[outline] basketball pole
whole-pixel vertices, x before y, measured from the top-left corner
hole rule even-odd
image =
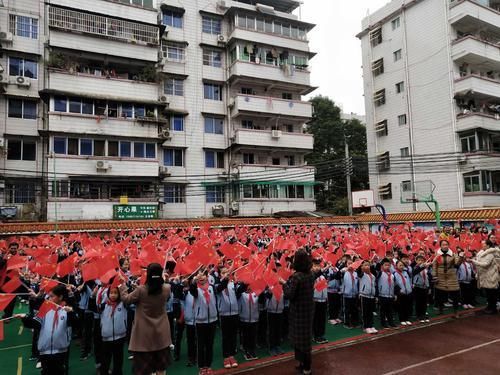
[[[352,166],[352,162],[349,155],[349,148],[347,140],[347,137],[344,131],[345,151],[345,156],[346,180],[347,190],[348,204],[348,208],[349,216],[353,216],[353,207],[351,183]]]

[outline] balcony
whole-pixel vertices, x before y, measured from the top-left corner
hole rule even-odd
[[[470,153],[466,154],[466,158],[467,162],[462,166],[462,170],[466,172],[477,171],[479,170],[484,171],[495,171],[499,169],[500,165],[500,154],[493,152],[478,152],[474,153]]]
[[[280,131],[270,131],[247,129],[236,129],[233,144],[238,145],[245,146],[269,148],[294,149],[305,151],[309,151],[313,149],[313,137],[311,134],[293,133],[288,133]]]
[[[470,36],[466,37],[456,41],[452,44],[452,59],[460,63],[462,62],[473,66],[475,65],[482,66],[486,64],[488,69],[500,69],[500,48],[498,45]]]
[[[96,12],[113,17],[138,21],[149,24],[157,24],[157,11],[151,7],[148,6],[147,1],[143,1],[144,6],[136,5],[137,1],[130,0],[128,5],[125,0],[116,1],[110,0],[105,1],[99,0],[86,0],[78,3],[78,10],[89,12]],[[51,0],[49,4],[70,8],[75,8],[75,0]]]
[[[229,67],[229,78],[232,84],[242,81],[247,82],[256,82],[263,84],[267,82],[270,86],[275,85],[298,88],[302,88],[301,94],[304,95],[313,91],[314,89],[310,84],[310,72],[306,70],[302,70],[291,68],[287,68],[271,65],[248,62],[237,60]]]
[[[484,77],[472,75],[471,75],[455,80],[455,93],[458,94],[464,95],[467,93],[473,92],[475,97],[487,99],[488,98],[500,98],[500,81]]]
[[[477,129],[483,129],[491,131],[500,131],[500,118],[491,115],[480,113],[470,113],[463,115],[459,115],[457,121],[457,132],[463,132],[472,130]]]
[[[158,177],[159,165],[157,159],[148,160],[140,159],[136,160],[105,157],[57,156],[56,154],[55,160],[49,159],[48,163],[49,167],[49,173],[57,173],[57,175],[74,175],[77,170],[79,175],[102,176],[102,177],[121,176],[140,177],[138,176]],[[107,169],[96,170],[96,162],[103,160],[107,162]]]
[[[471,0],[464,0],[460,1],[452,1],[451,6],[449,20],[451,25],[464,31],[475,30],[479,29],[482,27],[498,29],[500,30],[500,21],[499,12],[500,8],[495,9],[481,4],[477,1]],[[491,5],[495,3],[490,0]]]
[[[159,93],[159,88],[158,84],[145,82],[111,78],[111,79],[82,74],[70,74],[65,72],[52,70],[49,74],[48,89],[77,96],[90,97],[120,101],[143,102],[154,102],[158,101]]]
[[[280,180],[289,181],[294,181],[309,182],[314,181],[315,175],[315,167],[309,166],[285,166],[263,165],[251,165],[241,164],[235,168],[240,180],[263,180],[261,181],[276,180],[278,176]]]
[[[289,118],[307,120],[312,117],[312,103],[301,101],[285,100],[277,98],[265,97],[249,95],[240,95],[235,96],[232,100],[234,104],[231,113],[234,118],[243,115],[252,115],[262,117],[285,117]]]
[[[51,6],[49,10],[49,19],[48,23],[51,30],[48,45],[68,49],[85,51],[99,54],[117,56],[127,58],[134,56],[141,60],[156,62],[158,58],[159,32],[158,26],[145,24],[118,19]]]
[[[288,50],[292,50],[301,51],[309,53],[310,52],[309,45],[307,40],[302,40],[285,37],[281,37],[275,34],[266,33],[253,30],[249,30],[236,27],[232,31],[229,36],[228,41],[241,40],[255,42],[260,44],[265,45],[273,46],[283,48]]]

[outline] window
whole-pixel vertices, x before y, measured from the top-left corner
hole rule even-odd
[[[407,118],[406,114],[403,114],[398,116],[398,125],[401,126],[406,124],[407,122]]]
[[[254,90],[251,88],[246,87],[242,87],[241,90],[241,94],[246,95],[254,95]]]
[[[80,155],[88,156],[92,156],[93,154],[93,140],[91,139],[80,139]]]
[[[185,201],[185,192],[186,190],[184,185],[165,185],[164,188],[164,202],[167,203],[184,203]]]
[[[22,16],[11,14],[9,17],[9,24],[10,32],[18,36],[34,39],[38,39],[38,19]]]
[[[79,140],[76,138],[68,138],[67,145],[68,143],[68,149],[67,154],[70,155],[79,155]]]
[[[280,165],[280,158],[272,158],[272,165]]]
[[[255,164],[255,159],[254,154],[250,153],[244,153],[243,156],[243,163],[246,164]]]
[[[185,164],[183,164],[184,158],[184,150],[180,149],[165,149],[164,152],[164,165],[167,166],[174,166],[181,167]]]
[[[181,12],[177,12],[172,10],[166,10],[164,11],[163,12],[163,24],[169,26],[176,28],[182,28],[183,26],[183,15]]]
[[[7,160],[13,160],[36,161],[36,143],[34,140],[8,139],[7,156]]]
[[[370,32],[369,36],[372,47],[374,47],[382,43],[383,39],[382,36],[382,30],[380,27]]]
[[[378,76],[384,73],[384,62],[382,57],[382,59],[372,62],[372,70],[373,76]]]
[[[254,124],[252,120],[242,120],[242,128],[247,129],[255,129]]]
[[[173,115],[171,119],[171,130],[178,131],[184,131],[184,117],[181,115]]]
[[[283,124],[283,128],[285,132],[292,133],[294,132],[294,128],[293,124]]]
[[[377,136],[387,136],[388,134],[388,124],[387,120],[382,120],[384,121],[381,121],[376,124],[375,125],[375,131]]]
[[[119,155],[119,142],[117,141],[108,141],[108,156],[111,157],[118,157]]]
[[[132,118],[133,116],[133,105],[130,103],[123,103],[121,107],[121,117],[126,118]]]
[[[399,61],[402,57],[402,50],[400,49],[398,50],[394,52],[393,51],[394,62]]]
[[[216,84],[204,83],[204,98],[206,99],[213,100],[222,101],[222,86]]]
[[[294,166],[295,164],[295,156],[293,155],[286,155],[284,156],[287,161],[287,165],[290,166]]]
[[[153,143],[134,142],[134,158],[149,158],[153,159],[156,158],[156,148],[154,143]]]
[[[375,106],[379,106],[384,105],[386,101],[385,96],[385,88],[374,93],[373,99]]]
[[[412,190],[412,186],[411,181],[407,180],[406,181],[402,181],[401,186],[403,192],[408,192]]]
[[[24,182],[8,183],[5,184],[5,203],[12,204],[26,204],[35,203],[36,201],[35,190],[36,192],[35,183],[28,181],[22,181]]]
[[[465,192],[477,192],[481,191],[480,180],[480,174],[476,174],[472,175],[464,175],[464,178]]]
[[[37,119],[37,101],[14,99],[9,99],[8,104],[9,102],[8,111],[8,117],[14,118],[31,119]]]
[[[400,27],[400,17],[397,17],[397,18],[391,21],[392,29],[393,30],[395,30]]]
[[[377,160],[376,163],[378,171],[384,171],[390,169],[390,154],[389,152],[385,152],[385,153],[380,154],[377,156]]]
[[[120,157],[131,157],[131,142],[127,141],[121,141],[119,142],[120,148]]]
[[[167,44],[162,46],[163,54],[167,61],[173,62],[184,63],[185,61],[185,47],[180,45]]]
[[[145,8],[148,8],[152,9],[153,7],[153,0],[121,0],[121,2],[128,3],[132,4],[133,5],[141,6]]]
[[[220,18],[212,17],[204,15],[203,17],[202,15],[202,32],[217,35],[221,34],[221,30],[222,22]]]
[[[103,140],[94,140],[94,156],[105,156],[105,141]]]
[[[53,149],[54,153],[59,154],[66,154],[66,138],[56,137],[54,137],[54,144]]]
[[[404,82],[400,82],[395,85],[396,89],[396,93],[402,93],[404,90]]]
[[[68,101],[66,97],[56,96],[54,98],[54,111],[61,112],[67,112],[67,103]]]
[[[183,96],[184,94],[184,80],[180,79],[172,78],[167,78],[164,83],[164,93],[167,95],[179,96]]]
[[[400,148],[400,154],[402,158],[408,157],[410,156],[409,151],[409,147],[403,147],[405,148]]]
[[[34,79],[38,79],[38,66],[37,61],[20,58],[13,57],[9,57],[9,76],[21,76]]]
[[[222,65],[222,55],[221,51],[204,49],[203,52],[203,65],[215,67],[220,68]]]
[[[476,142],[476,138],[474,134],[468,136],[464,136],[460,138],[461,144],[462,152],[473,152],[477,151]]]
[[[218,134],[223,134],[224,121],[225,120],[221,118],[209,117],[205,117],[204,121],[205,123],[205,133]]]
[[[292,100],[293,98],[291,93],[282,93],[282,99],[287,100]]]
[[[51,193],[52,191],[52,197],[63,197],[68,198],[69,196],[69,181],[60,180],[58,181],[52,181],[52,188]]]
[[[224,168],[224,152],[210,151],[205,151],[205,167],[208,168]]]
[[[156,144],[154,143],[146,143],[146,150],[145,157],[149,159],[156,159]]]
[[[390,183],[386,184],[388,185],[379,186],[378,191],[379,189],[379,195],[382,200],[385,200],[392,199],[392,184]]]
[[[205,187],[206,193],[206,203],[224,203],[225,201],[225,186],[217,186],[213,185],[215,186],[207,186]]]

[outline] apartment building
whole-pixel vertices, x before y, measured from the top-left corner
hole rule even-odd
[[[371,188],[375,191],[376,200],[390,211],[428,210],[426,204],[409,204],[400,199],[402,191],[406,195],[414,190],[420,181],[432,180],[436,187],[433,195],[443,209],[500,206],[500,0],[394,0],[363,20],[361,33],[357,36],[361,40]]]
[[[314,25],[301,21],[292,13],[300,4],[293,0],[231,1],[197,0],[88,0],[79,3],[69,0],[11,0],[0,6],[0,29],[1,59],[0,128],[3,134],[2,175],[0,198],[3,207],[16,207],[18,219],[78,220],[111,219],[121,203],[128,202],[131,208],[156,206],[154,217],[173,218],[202,217],[217,215],[268,215],[278,211],[314,211],[314,168],[305,165],[304,156],[313,149],[313,139],[303,128],[312,115],[311,103],[302,101],[301,96],[311,92],[309,61],[314,55],[308,48],[307,33]]]

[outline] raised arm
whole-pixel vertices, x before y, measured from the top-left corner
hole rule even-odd
[[[120,293],[121,299],[124,303],[128,305],[133,304],[137,304],[140,300],[140,289],[138,288],[133,291],[129,294],[127,286],[124,284],[122,284],[119,289],[120,289]]]

